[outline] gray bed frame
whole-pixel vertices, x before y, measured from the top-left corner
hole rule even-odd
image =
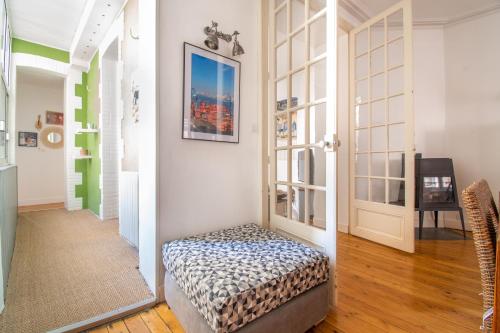
[[[277,333],[303,333],[320,322],[326,317],[328,310],[328,283],[323,283],[294,298],[268,313],[237,330],[238,333],[264,333],[268,332]],[[214,332],[207,322],[168,273],[165,273],[165,295],[167,303],[187,333],[212,333]]]

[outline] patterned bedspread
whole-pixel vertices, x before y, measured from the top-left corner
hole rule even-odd
[[[163,261],[167,270],[213,329],[217,332],[232,332],[313,287],[327,281],[329,277],[328,257],[316,250],[262,228],[254,224],[248,224],[228,229],[165,243],[163,247]]]

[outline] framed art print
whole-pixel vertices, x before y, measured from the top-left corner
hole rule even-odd
[[[18,146],[21,147],[29,147],[36,148],[38,145],[38,133],[34,132],[25,132],[22,131],[18,132]]]
[[[64,124],[64,113],[51,111],[46,111],[46,124],[51,125],[58,125],[63,126]]]
[[[240,72],[240,66],[239,62],[195,46],[184,42],[184,84],[183,123],[182,138],[187,139],[239,143],[239,120],[240,96],[239,92]]]

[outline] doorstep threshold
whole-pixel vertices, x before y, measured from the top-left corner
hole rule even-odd
[[[156,296],[143,301],[139,302],[96,316],[95,317],[71,324],[52,330],[48,331],[48,333],[76,332],[79,332],[100,326],[107,323],[126,317],[132,314],[137,313],[147,308],[154,306],[157,302]]]

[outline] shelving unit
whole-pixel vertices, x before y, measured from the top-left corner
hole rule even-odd
[[[98,129],[82,129],[78,131],[77,134],[92,133],[98,133]]]

